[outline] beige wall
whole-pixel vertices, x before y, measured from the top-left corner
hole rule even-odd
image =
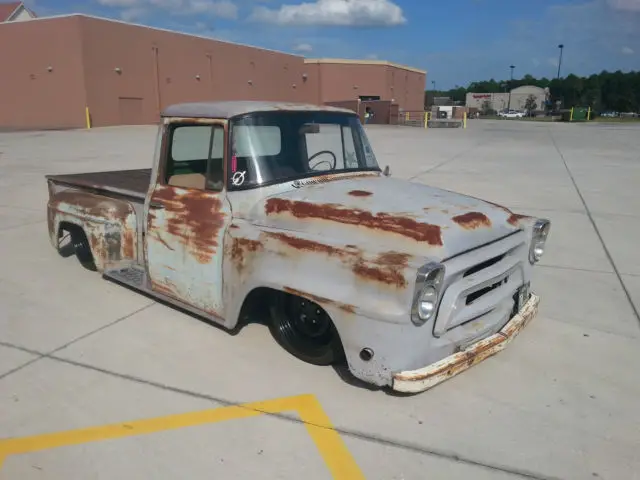
[[[412,69],[408,69],[384,62],[376,62],[339,60],[335,61],[310,59],[306,62],[314,87],[317,81],[317,94],[314,98],[315,103],[322,103],[356,99],[361,96],[380,96],[381,100],[389,101],[394,100],[404,111],[424,111],[424,93],[426,85],[426,73]]]
[[[499,111],[508,108],[509,102],[509,93],[481,93],[471,92],[466,95],[466,107],[482,109],[484,101],[489,101],[492,109]],[[543,110],[546,97],[544,90],[534,86],[522,86],[511,91],[511,109],[518,110],[524,110],[526,102],[529,96],[532,95],[536,98],[537,110]]]
[[[404,111],[422,110],[426,73],[381,62],[309,63],[299,56],[82,15],[35,19],[28,22],[0,23],[0,63],[3,67],[0,94],[0,127],[23,128],[81,128],[86,125],[85,107],[89,108],[93,126],[156,123],[160,110],[171,104],[191,101],[256,100],[322,103],[329,101],[356,100],[358,96],[377,95],[383,100],[395,100]]]
[[[85,124],[85,88],[83,71],[81,42],[78,17],[65,17],[54,21],[36,20],[25,22],[9,22],[0,24],[0,66],[2,64],[0,96],[0,127],[25,128],[67,128],[80,127]]]
[[[305,67],[302,57],[176,33],[83,17],[84,60],[89,102],[95,122],[101,125],[111,125],[121,123],[149,123],[157,121],[159,110],[176,103],[196,101],[247,100],[306,101],[311,94],[311,87],[302,79]],[[123,118],[133,114],[135,101],[141,105],[140,118]],[[121,68],[121,75],[114,72],[115,67]]]

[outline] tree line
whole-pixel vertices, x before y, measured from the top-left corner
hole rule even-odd
[[[593,74],[587,77],[581,77],[571,74],[564,78],[554,79],[542,78],[538,79],[530,75],[526,75],[520,79],[497,81],[493,79],[487,81],[471,82],[466,88],[461,86],[445,91],[433,90],[425,92],[425,106],[433,104],[432,97],[448,97],[464,105],[467,92],[482,93],[494,93],[505,92],[523,85],[533,85],[543,88],[549,88],[552,102],[560,101],[564,107],[569,108],[575,106],[591,107],[594,111],[640,112],[640,70],[626,73],[620,71],[612,72],[604,71],[598,74]]]

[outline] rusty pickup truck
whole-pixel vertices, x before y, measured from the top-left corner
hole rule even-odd
[[[517,214],[492,202],[392,177],[387,167],[382,171],[358,116],[351,110],[302,104],[239,101],[176,104],[165,109],[162,114],[151,169],[46,176],[49,191],[48,228],[52,245],[59,250],[65,238],[82,264],[108,278],[220,324],[227,329],[236,329],[244,307],[258,308],[268,316],[270,332],[285,350],[302,360],[319,366],[345,361],[351,374],[366,383],[408,393],[420,392],[454,376],[504,348],[537,313],[539,298],[529,289],[533,266],[541,259],[550,227],[550,221]]]

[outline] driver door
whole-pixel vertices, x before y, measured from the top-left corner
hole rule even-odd
[[[231,211],[224,187],[224,155],[226,135],[224,122],[213,122],[209,124],[197,123],[176,123],[167,126],[164,164],[159,166],[158,178],[150,198],[147,220],[146,244],[148,272],[152,290],[186,304],[210,315],[222,319],[222,278],[223,238],[231,219]]]

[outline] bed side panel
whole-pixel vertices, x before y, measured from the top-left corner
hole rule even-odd
[[[138,228],[136,210],[141,211],[143,204],[96,194],[73,188],[58,190],[59,186],[49,181],[50,198],[47,207],[47,213],[49,233],[53,247],[58,248],[60,225],[66,223],[82,228],[87,237],[98,271],[102,272],[106,268],[129,265],[138,262],[140,249],[139,247]]]

